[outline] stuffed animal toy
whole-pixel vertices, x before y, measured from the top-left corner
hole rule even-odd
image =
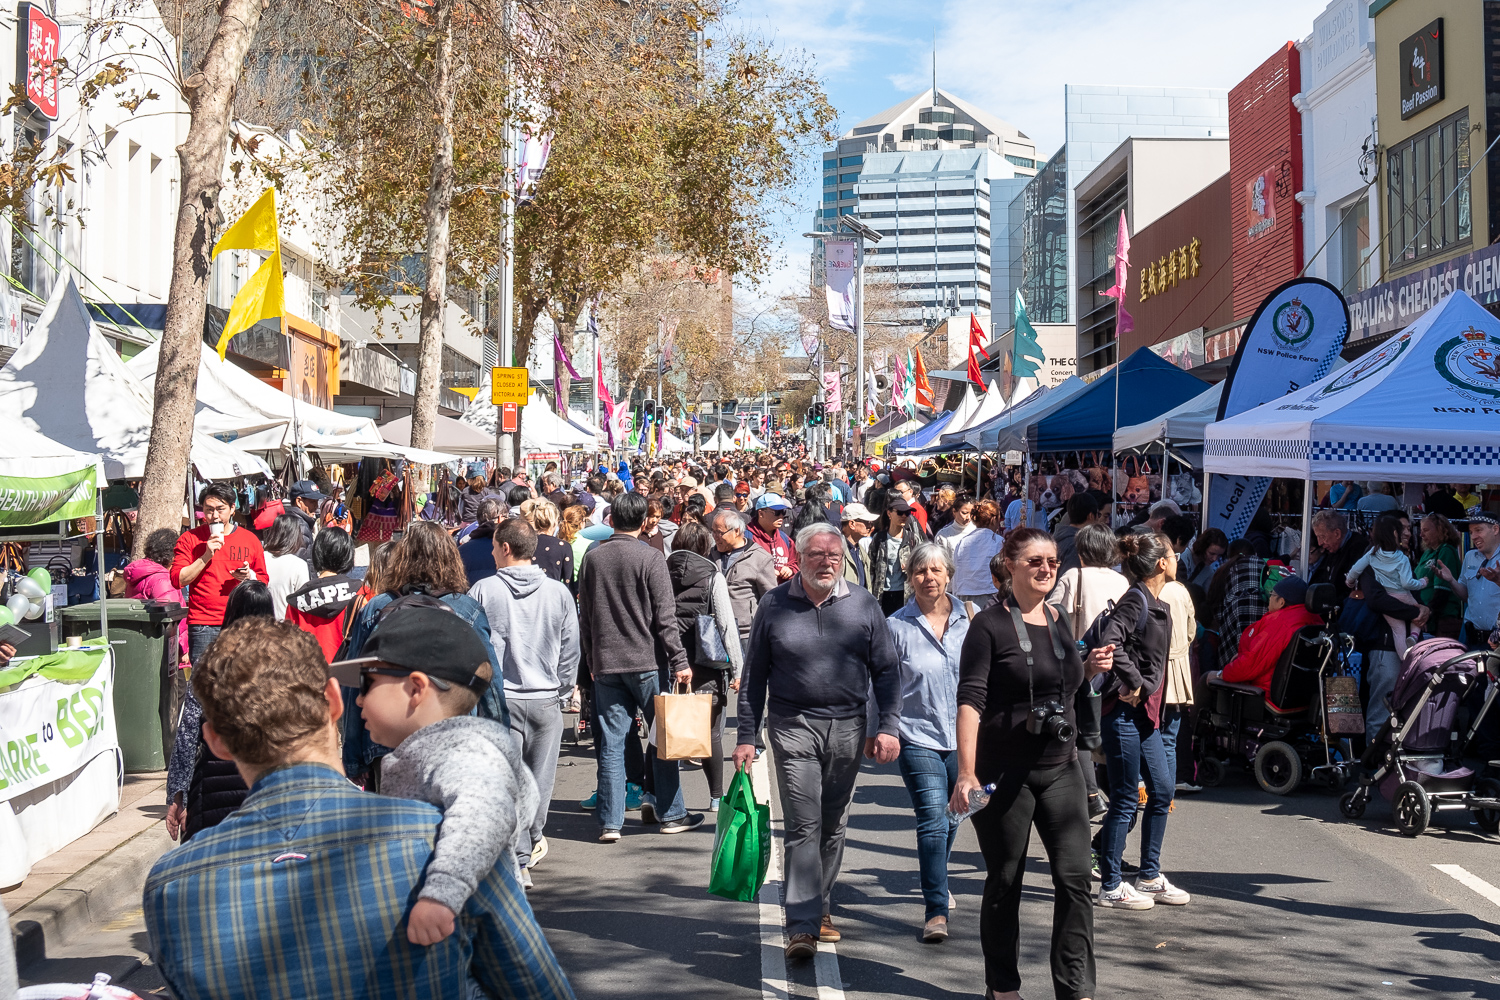
[[[1181,473],[1170,476],[1170,487],[1169,498],[1184,508],[1190,505],[1199,505],[1202,500],[1202,494],[1195,476],[1190,473]]]
[[[1133,457],[1125,459],[1124,470],[1128,478],[1125,489],[1121,493],[1121,500],[1128,504],[1143,505],[1150,503],[1152,499],[1152,490],[1149,478],[1151,471],[1148,461],[1140,460]]]

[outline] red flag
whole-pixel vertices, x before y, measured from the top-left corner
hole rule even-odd
[[[927,371],[919,347],[914,353],[913,377],[915,382],[915,398],[918,405],[931,409],[935,408],[934,398]]]
[[[983,346],[983,332],[974,314],[971,312],[970,336],[968,350],[968,361],[967,374],[968,380],[982,387],[986,384],[981,372],[976,354],[981,355],[986,359],[990,359]]]

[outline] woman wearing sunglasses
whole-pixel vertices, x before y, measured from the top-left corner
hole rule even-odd
[[[1059,561],[1053,538],[1037,528],[1019,528],[1011,532],[990,566],[1001,599],[973,617],[961,651],[957,725],[958,777],[949,807],[956,812],[968,812],[971,793],[993,782],[993,797],[972,816],[987,872],[979,922],[989,995],[999,1000],[1019,998],[1019,909],[1031,830],[1034,824],[1047,855],[1055,891],[1051,967],[1056,996],[1084,999],[1094,996],[1095,982],[1089,831],[1084,781],[1076,757],[1074,699],[1089,678],[1110,668],[1112,650],[1102,648],[1083,660],[1066,618],[1044,601],[1056,583]]]

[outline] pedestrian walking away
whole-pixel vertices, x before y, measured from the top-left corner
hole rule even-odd
[[[832,898],[842,859],[845,827],[863,749],[883,764],[895,760],[899,749],[900,675],[890,631],[873,595],[842,580],[843,538],[833,525],[818,523],[805,528],[797,537],[799,573],[763,598],[752,628],[738,708],[738,742],[734,755],[735,767],[747,767],[755,757],[763,722],[773,757],[785,826],[785,903],[788,959],[811,958],[819,941],[837,941],[840,935],[832,923]],[[865,737],[867,704],[873,689],[878,732],[867,745]]]

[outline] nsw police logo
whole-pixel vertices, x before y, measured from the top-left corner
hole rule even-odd
[[[1407,351],[1413,339],[1409,331],[1391,339],[1378,349],[1349,365],[1334,378],[1310,396],[1306,402],[1316,402],[1360,384],[1384,371]]]
[[[1500,340],[1472,326],[1438,347],[1433,360],[1438,373],[1455,386],[1500,398]]]
[[[1308,341],[1313,334],[1314,320],[1311,312],[1298,296],[1276,308],[1271,321],[1271,329],[1274,337],[1287,347],[1299,347]]]

